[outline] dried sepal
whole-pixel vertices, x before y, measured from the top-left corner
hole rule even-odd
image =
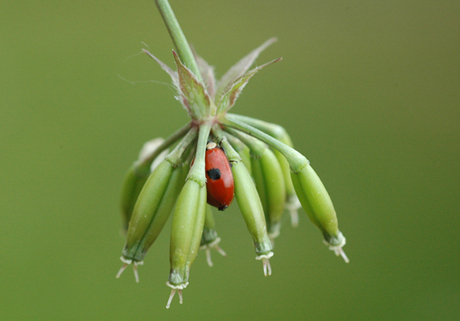
[[[233,81],[226,91],[222,95],[218,103],[218,113],[224,113],[228,111],[228,110],[232,108],[235,102],[248,82],[250,78],[255,75],[258,71],[267,66],[282,60],[282,58],[280,57],[253,69],[242,76]]]
[[[228,89],[234,81],[236,79],[242,76],[252,65],[262,51],[272,44],[278,40],[275,38],[271,38],[254,50],[229,69],[222,77],[218,84],[216,93],[218,97],[219,96],[228,90]]]
[[[184,65],[183,65],[175,51],[173,51],[174,57],[178,71],[178,78],[179,82],[178,87],[180,91],[182,103],[187,110],[190,110],[192,118],[198,119],[206,115],[210,115],[211,103],[211,99],[205,87],[189,69]]]
[[[161,68],[169,74],[172,80],[174,85],[177,87],[178,81],[178,74],[168,66],[161,61],[148,51],[145,49],[143,49],[143,53],[144,52],[147,54],[159,64]]]

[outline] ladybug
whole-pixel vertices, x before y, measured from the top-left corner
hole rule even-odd
[[[205,166],[207,182],[206,181],[207,193],[207,203],[217,208],[221,211],[225,210],[233,200],[234,194],[234,182],[231,170],[231,166],[223,150],[213,142],[209,142],[206,147]]]

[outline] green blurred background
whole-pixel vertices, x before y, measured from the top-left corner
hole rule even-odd
[[[173,67],[172,44],[153,1],[49,1],[2,1],[0,5],[0,206],[0,257],[0,320],[295,320],[460,320],[459,180],[460,176],[460,3],[456,1],[170,1],[189,40],[220,76],[236,61],[273,35],[280,39],[257,59],[258,65],[282,55],[283,61],[266,69],[252,79],[232,111],[281,124],[288,129],[298,150],[307,156],[325,184],[338,211],[340,226],[349,241],[344,249],[352,262],[346,264],[323,245],[321,235],[302,212],[299,228],[293,229],[286,215],[272,261],[273,275],[265,279],[260,262],[255,261],[251,240],[236,206],[216,216],[217,226],[227,258],[214,254],[214,267],[209,268],[202,252],[193,265],[190,285],[184,292],[184,304],[180,307],[176,298],[170,310],[164,309],[170,290],[166,285],[169,269],[169,234],[166,229],[154,245],[140,270],[141,283],[136,284],[130,269],[117,281],[123,239],[120,235],[119,195],[122,178],[145,141],[158,136],[166,137],[188,120],[169,87],[152,81],[170,83],[167,75],[148,56],[139,53],[144,41],[155,55]]]

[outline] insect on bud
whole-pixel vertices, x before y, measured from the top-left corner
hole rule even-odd
[[[209,142],[206,147],[205,164],[206,175],[207,203],[217,208],[221,211],[225,210],[232,202],[234,195],[234,183],[232,173],[230,168],[230,164],[223,150],[213,142]]]

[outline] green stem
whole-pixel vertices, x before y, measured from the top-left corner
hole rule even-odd
[[[223,132],[220,128],[219,126],[215,126],[212,128],[212,132],[218,140],[224,149],[227,157],[230,162],[234,161],[237,162],[241,161],[241,157],[240,156],[234,149],[230,144],[227,139]]]
[[[195,59],[189,45],[183,32],[180,26],[168,1],[169,0],[156,0],[156,3],[165,23],[175,47],[178,55],[184,65],[191,70],[194,75],[203,83],[202,77]]]
[[[186,133],[190,131],[191,123],[188,123],[165,140],[150,156],[145,159],[140,163],[136,163],[134,170],[136,174],[141,177],[146,176],[150,174],[150,167],[155,158],[159,155],[166,149],[172,145],[185,135]]]
[[[249,125],[258,129],[270,135],[291,147],[293,147],[292,142],[286,130],[281,126],[277,124],[269,123],[261,120],[246,116],[235,114],[226,113],[242,122],[249,124]]]
[[[309,164],[309,161],[301,154],[292,148],[283,143],[269,135],[245,123],[240,121],[235,117],[227,114],[225,118],[221,120],[221,124],[225,127],[234,128],[240,131],[250,135],[264,142],[270,146],[276,149],[283,154],[289,163],[291,170],[295,173],[299,172],[302,168]]]
[[[260,158],[265,151],[267,147],[267,145],[255,138],[235,129],[229,128],[225,128],[225,131],[235,137],[249,147],[252,156],[258,158]]]
[[[204,123],[200,125],[199,130],[197,146],[197,149],[194,162],[192,167],[187,178],[192,180],[198,183],[202,188],[206,184],[205,165],[205,160],[206,146],[209,139],[209,135],[211,130],[211,123]]]
[[[192,127],[183,139],[175,148],[166,158],[167,161],[171,163],[174,167],[180,166],[183,162],[183,155],[184,153],[191,144],[194,139],[195,139],[197,135],[197,131],[196,127]]]

